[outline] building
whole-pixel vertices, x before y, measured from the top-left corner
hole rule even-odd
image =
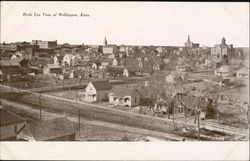
[[[4,109],[0,108],[0,128],[0,140],[3,141],[13,141],[17,140],[17,135],[22,131],[26,124],[26,121],[24,119],[17,115],[11,112]]]
[[[43,121],[38,121],[30,123],[28,123],[24,129],[18,134],[18,138],[23,140],[30,141],[75,141],[76,139],[77,128],[76,124],[70,121],[64,117],[60,118],[59,118]]]
[[[38,45],[40,49],[41,48],[46,49],[56,48],[57,46],[57,40],[55,41],[48,41],[36,40],[32,40],[31,44],[34,45]]]
[[[218,76],[227,77],[231,75],[232,73],[232,71],[230,67],[228,66],[223,66],[215,70],[215,75]]]
[[[116,45],[109,44],[105,46],[103,46],[103,54],[112,54],[116,51],[114,50],[117,49]]]
[[[110,81],[104,80],[106,81],[101,81],[89,82],[86,87],[85,90],[86,91],[82,93],[84,94],[83,100],[89,102],[98,102],[108,100],[108,96],[111,89],[112,89],[112,85],[108,82]]]
[[[245,65],[244,67],[238,70],[236,74],[236,77],[239,78],[248,79],[249,77],[249,67],[248,69]]]
[[[0,67],[1,75],[1,79],[2,79],[6,80],[4,79],[10,80],[12,76],[19,76],[23,74],[23,71],[19,63],[19,61],[13,60],[0,60]]]
[[[54,64],[56,64],[61,65],[63,60],[63,56],[56,55],[58,56],[54,56],[53,59]]]
[[[233,45],[227,45],[226,43],[226,39],[223,37],[221,41],[221,44],[218,44],[211,48],[211,56],[213,60],[219,60],[219,61],[225,57],[225,56],[228,57],[231,53],[232,55],[233,49]]]
[[[109,97],[109,103],[112,104],[131,107],[133,106],[136,106],[140,104],[140,95],[135,89],[125,88],[114,87],[110,92]]]
[[[99,67],[101,66],[101,63],[99,62],[94,62],[92,65],[92,69],[96,70],[100,68]]]
[[[102,52],[103,50],[103,54],[110,54],[117,53],[119,51],[117,46],[113,44],[109,44],[108,45],[107,40],[105,36]]]
[[[56,64],[46,64],[43,69],[43,74],[51,74],[56,76],[57,75],[62,73],[62,70],[60,65]]]
[[[75,55],[71,54],[67,54],[63,57],[62,64],[66,66],[66,65],[71,66],[75,66],[77,63],[77,57]]]
[[[124,68],[123,71],[123,75],[127,77],[131,76],[130,75],[130,71],[126,68]]]
[[[185,41],[185,47],[190,48],[199,48],[199,44],[198,43],[194,43],[190,41],[190,37],[188,34],[188,39],[186,43]]]
[[[188,76],[189,77],[187,73],[183,72],[176,72],[168,74],[165,78],[165,80],[167,83],[171,83],[172,84],[182,82],[188,80]]]

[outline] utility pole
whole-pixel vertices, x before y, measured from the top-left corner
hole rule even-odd
[[[81,126],[80,121],[80,114],[81,110],[79,110],[79,137],[81,137],[80,134],[81,134],[80,129],[81,131],[80,124]]]
[[[39,102],[40,114],[40,122],[42,120],[42,116],[41,111],[42,113],[41,108],[41,92],[39,92]]]
[[[175,106],[173,106],[173,123],[174,125],[174,120],[175,110]]]
[[[76,86],[76,103],[77,101],[77,96],[78,88]]]
[[[200,141],[200,111],[198,111],[198,141]]]

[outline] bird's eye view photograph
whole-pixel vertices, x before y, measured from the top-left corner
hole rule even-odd
[[[217,143],[221,143],[220,149],[226,148],[227,143],[234,143],[245,150],[237,155],[241,158],[248,158],[249,152],[243,145],[249,145],[249,126],[250,122],[249,93],[249,2],[158,2],[134,2],[106,1],[98,2],[70,1],[13,2],[1,1],[0,76],[0,150],[5,158],[17,157],[6,148],[9,145],[54,144],[58,143],[71,146],[76,143],[82,145],[101,142],[105,145],[111,143],[140,145],[162,144],[167,147],[171,144],[187,145],[209,143],[216,147]]]

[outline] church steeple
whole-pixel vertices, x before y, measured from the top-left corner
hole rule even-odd
[[[107,40],[105,35],[104,44],[102,45],[106,46],[107,44]]]
[[[187,42],[192,42],[190,40],[190,36],[188,34],[188,38]]]
[[[226,41],[224,37],[223,37],[221,41],[222,44],[226,44]]]

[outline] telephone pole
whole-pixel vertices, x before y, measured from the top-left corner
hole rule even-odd
[[[81,110],[79,110],[79,137],[81,137],[81,136],[80,133],[81,135],[80,129],[81,131],[80,124],[81,126],[80,122],[81,124],[80,119],[80,114]]]
[[[39,102],[40,114],[40,122],[42,120],[42,116],[41,111],[42,113],[41,108],[41,92],[39,92]]]
[[[200,141],[200,111],[198,111],[198,141]]]
[[[77,97],[78,93],[77,92],[78,92],[78,88],[76,87],[76,103],[77,101]]]

